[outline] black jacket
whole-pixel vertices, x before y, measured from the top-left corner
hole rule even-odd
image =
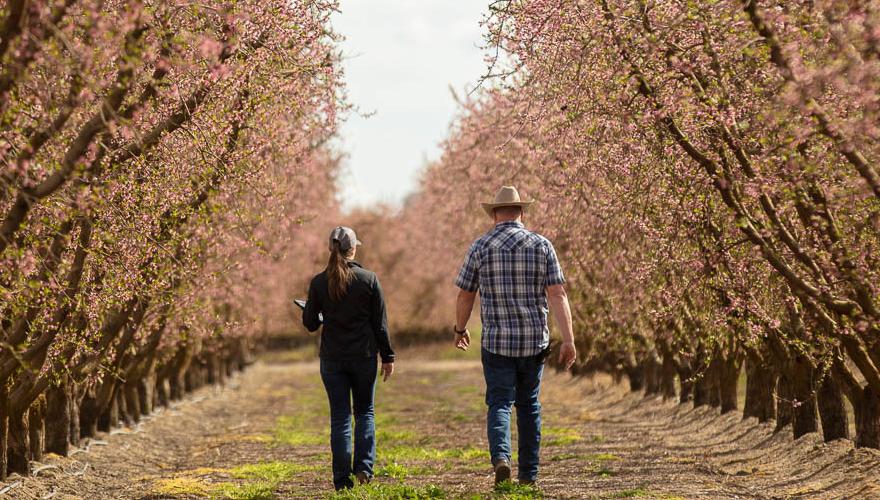
[[[303,311],[303,324],[312,333],[322,326],[318,314],[323,314],[323,330],[321,335],[320,358],[330,360],[349,360],[373,356],[379,353],[383,363],[394,362],[394,352],[390,345],[384,296],[376,275],[355,262],[350,262],[349,266],[355,274],[345,296],[339,301],[334,301],[330,298],[326,271],[319,274],[312,279],[309,290],[307,303]]]

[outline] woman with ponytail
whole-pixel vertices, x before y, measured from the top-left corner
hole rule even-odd
[[[326,270],[313,278],[310,285],[307,302],[303,311],[303,324],[311,333],[319,329],[323,321],[320,346],[320,372],[329,399],[330,413],[333,482],[337,490],[352,487],[352,474],[363,484],[372,478],[375,459],[374,390],[377,373],[377,358],[381,356],[381,373],[385,381],[393,374],[394,353],[390,344],[383,293],[376,275],[353,260],[359,243],[353,229],[340,226],[331,231],[329,247],[330,253]],[[353,453],[352,448],[351,416],[353,412],[355,421]]]

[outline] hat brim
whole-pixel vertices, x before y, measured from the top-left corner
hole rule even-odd
[[[523,208],[524,210],[534,203],[534,201],[523,201],[519,202],[497,203],[481,203],[484,210],[489,216],[494,216],[494,209],[505,207],[512,207],[514,206]]]

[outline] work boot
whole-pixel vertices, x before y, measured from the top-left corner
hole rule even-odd
[[[497,461],[494,466],[495,480],[495,484],[497,485],[501,483],[510,479],[511,473],[511,468],[510,464],[508,460],[502,458]]]
[[[370,483],[371,478],[364,471],[360,471],[355,474],[358,484],[363,485]]]

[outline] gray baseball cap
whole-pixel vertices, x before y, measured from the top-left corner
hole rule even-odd
[[[340,249],[345,252],[350,250],[361,243],[357,238],[355,231],[349,227],[339,226],[332,230],[330,237],[330,246],[332,250],[334,240],[340,242]]]

